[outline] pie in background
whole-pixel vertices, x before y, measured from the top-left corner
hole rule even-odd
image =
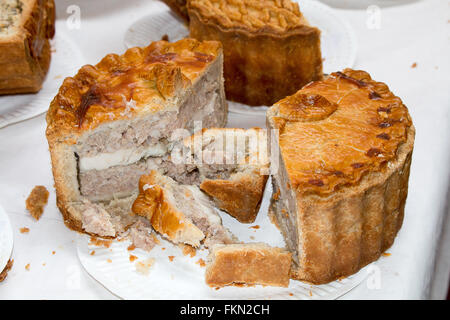
[[[270,106],[281,99],[294,93],[309,82],[322,79],[322,60],[320,42],[320,30],[310,25],[299,9],[298,4],[290,1],[260,0],[190,0],[188,6],[190,36],[199,40],[216,40],[222,42],[224,50],[224,65],[225,87],[227,99],[253,106],[266,105]]]
[[[186,5],[187,0],[162,0],[165,4],[171,8],[174,12],[186,22],[189,22],[189,18],[187,10],[187,3]]]
[[[54,37],[55,29],[54,25],[55,19],[55,9],[53,0],[2,0],[0,4],[0,94],[34,93],[40,90],[50,65],[51,55],[51,48],[49,40]]]

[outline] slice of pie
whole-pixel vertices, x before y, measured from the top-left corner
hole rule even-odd
[[[328,282],[354,273],[369,263],[378,259],[383,252],[391,246],[403,220],[415,131],[407,109],[400,99],[391,92],[386,84],[374,81],[366,72],[347,69],[332,74],[322,81],[310,83],[295,94],[280,101],[267,111],[267,121],[270,128],[271,160],[273,170],[274,191],[271,209],[283,234],[288,247],[293,254],[292,278],[319,284]]]
[[[223,225],[220,217],[216,212],[214,206],[210,199],[196,186],[179,184],[174,180],[153,170],[149,175],[144,175],[140,178],[139,185],[139,194],[132,206],[132,211],[138,215],[147,218],[154,229],[168,239],[177,244],[188,244],[194,247],[198,247],[200,242],[204,242],[206,247],[210,247],[214,244],[229,243],[233,243],[233,237]]]
[[[281,248],[273,247],[263,243],[242,243],[238,244],[215,244],[210,251],[209,260],[205,276],[205,280],[208,285],[212,287],[221,287],[231,285],[254,285],[258,284],[266,286],[275,286],[288,287],[291,263],[291,253]]]
[[[224,68],[226,95],[228,99],[254,106],[263,105],[270,105],[283,98],[294,93],[304,85],[314,80],[322,79],[322,60],[320,44],[320,30],[310,25],[300,11],[297,3],[289,1],[265,0],[192,0],[187,3],[190,20],[190,36],[200,40],[216,40],[222,42],[224,49]]]
[[[81,68],[76,76],[65,79],[47,114],[47,137],[50,149],[58,206],[63,214],[66,224],[73,229],[103,236],[113,236],[128,224],[130,207],[137,194],[139,177],[153,169],[169,166],[170,147],[176,142],[176,132],[180,129],[193,133],[195,124],[205,127],[221,127],[226,124],[227,110],[223,85],[221,43],[212,41],[200,42],[193,39],[184,39],[174,43],[163,41],[154,42],[147,47],[129,49],[123,55],[109,54],[95,66],[87,65]]]
[[[245,223],[250,223],[254,221],[259,210],[269,172],[269,163],[267,155],[267,131],[259,128],[244,129],[236,128],[211,128],[197,132],[183,141],[183,146],[178,150],[172,150],[172,161],[176,163],[168,173],[173,179],[186,184],[196,184],[207,194],[212,198],[217,206],[228,213],[239,221]],[[183,161],[178,161],[176,157]]]

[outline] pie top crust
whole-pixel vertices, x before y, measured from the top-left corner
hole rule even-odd
[[[367,72],[347,69],[342,72],[333,73],[322,81],[311,82],[295,94],[284,99],[275,104],[270,111],[275,128],[279,128],[279,143],[283,160],[293,188],[300,194],[313,193],[319,195],[327,195],[343,186],[348,186],[358,183],[362,176],[370,172],[382,171],[396,157],[399,146],[406,142],[409,129],[412,123],[408,110],[399,97],[395,96],[384,83],[373,81]]]
[[[298,4],[289,0],[191,0],[188,4],[189,9],[197,11],[204,20],[211,20],[225,29],[242,29],[251,32],[262,32],[283,34],[287,31],[301,27],[308,26],[309,24],[300,12]]]
[[[214,41],[206,41],[202,42],[192,39],[184,39],[174,43],[163,41],[157,41],[144,48],[137,47],[129,49],[122,55],[110,54],[105,57],[96,66],[88,65],[83,66],[76,75],[65,79],[51,105],[47,115],[47,134],[51,136],[64,137],[69,134],[78,135],[87,130],[93,129],[102,123],[129,118],[134,115],[152,113],[174,106],[178,94],[193,84],[205,70],[221,53],[221,43]]]

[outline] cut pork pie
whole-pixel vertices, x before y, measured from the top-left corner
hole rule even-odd
[[[408,111],[402,100],[391,92],[386,84],[374,81],[366,72],[347,69],[342,72],[333,73],[324,80],[310,83],[293,95],[280,101],[268,110],[267,117],[270,136],[274,189],[271,209],[284,236],[288,249],[293,253],[292,278],[318,284],[329,282],[353,274],[369,263],[375,260],[392,245],[403,220],[415,131]]]
[[[47,137],[50,150],[57,197],[57,204],[63,215],[66,225],[73,229],[103,236],[113,236],[129,224],[131,205],[137,195],[139,177],[152,169],[164,167],[177,129],[184,129],[193,134],[195,122],[200,120],[203,127],[224,127],[227,117],[227,105],[224,97],[221,44],[213,41],[200,42],[192,39],[184,39],[174,43],[162,41],[155,42],[144,48],[131,48],[122,55],[110,54],[95,66],[86,65],[73,77],[65,79],[47,114]]]

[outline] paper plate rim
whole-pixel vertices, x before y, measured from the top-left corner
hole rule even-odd
[[[0,272],[2,272],[7,264],[11,257],[13,248],[14,240],[13,233],[10,220],[4,208],[0,205]]]

